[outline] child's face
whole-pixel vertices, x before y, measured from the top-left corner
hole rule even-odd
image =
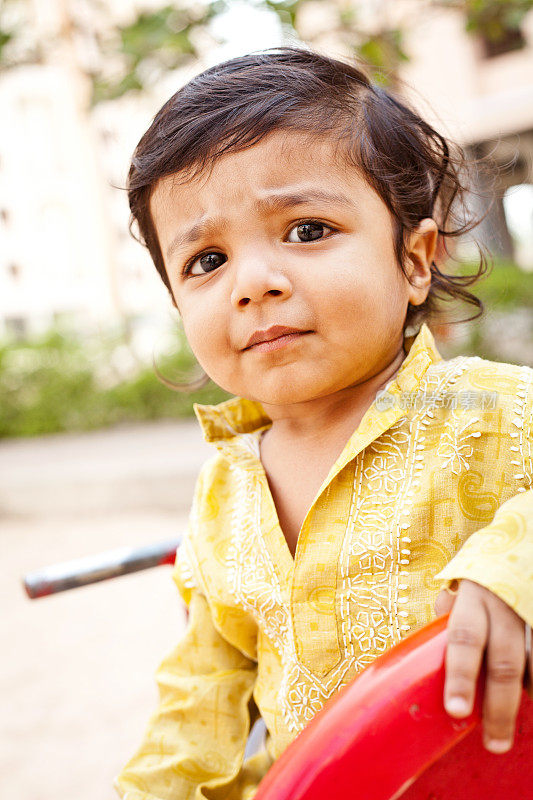
[[[395,261],[391,215],[379,195],[351,168],[347,167],[328,140],[303,138],[301,134],[276,132],[244,151],[221,156],[210,173],[180,184],[180,174],[160,180],[152,194],[151,209],[172,290],[192,350],[209,376],[227,391],[274,406],[308,401],[335,393],[373,377],[390,364],[402,347],[404,322],[408,303],[421,304],[427,295],[437,227],[433,220],[424,220],[411,240],[412,263],[408,265],[416,285],[411,287]],[[297,330],[269,344],[248,345],[251,337],[271,340],[284,331],[269,330],[277,325]],[[190,263],[190,273],[184,274],[185,264]]]

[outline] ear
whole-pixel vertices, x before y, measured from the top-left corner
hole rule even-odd
[[[421,304],[426,300],[431,284],[431,265],[434,260],[438,236],[438,225],[432,218],[424,218],[409,235],[406,269],[409,279],[408,299],[410,304],[416,306]]]

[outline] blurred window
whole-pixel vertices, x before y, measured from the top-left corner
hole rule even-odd
[[[28,332],[28,322],[25,318],[17,316],[10,317],[6,317],[4,321],[6,331],[18,339],[24,338]]]
[[[533,184],[516,184],[506,190],[503,200],[507,225],[513,241],[516,261],[524,269],[533,270]]]
[[[499,37],[494,39],[482,34],[480,35],[483,51],[483,57],[489,59],[515,51],[524,48],[526,44],[525,38],[519,28],[514,28],[510,29],[505,29]]]

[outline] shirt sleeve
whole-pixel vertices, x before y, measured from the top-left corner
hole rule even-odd
[[[181,582],[175,572],[174,578],[189,608],[188,628],[178,646],[163,660],[156,673],[160,696],[159,706],[150,721],[141,746],[114,781],[119,796],[125,800],[199,800],[203,798],[235,800],[249,800],[270,764],[265,754],[258,754],[244,762],[244,751],[251,723],[258,714],[252,697],[257,665],[224,639],[214,626],[206,598],[201,592]]]
[[[518,614],[528,625],[533,626],[533,490],[525,490],[510,498],[499,507],[490,523],[472,534],[455,556],[434,579],[448,582],[455,579],[469,579],[485,587],[498,596]]]

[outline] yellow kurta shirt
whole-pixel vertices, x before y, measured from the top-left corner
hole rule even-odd
[[[262,775],[326,701],[376,657],[433,617],[434,600],[447,579],[470,578],[495,592],[532,626],[533,622],[533,369],[464,356],[443,361],[426,323],[415,338],[406,341],[407,356],[397,374],[379,394],[326,477],[302,525],[294,560],[285,541],[259,455],[259,438],[271,423],[258,403],[237,398],[215,406],[195,407],[207,441],[214,443],[218,453],[202,468],[195,494],[188,532],[177,556],[174,579],[190,611],[188,630],[173,652],[162,663],[157,674],[162,699],[140,748],[115,781],[118,792],[128,800],[183,800],[206,798],[250,800]],[[267,726],[267,751],[244,761],[243,754],[251,722],[260,714]]]

